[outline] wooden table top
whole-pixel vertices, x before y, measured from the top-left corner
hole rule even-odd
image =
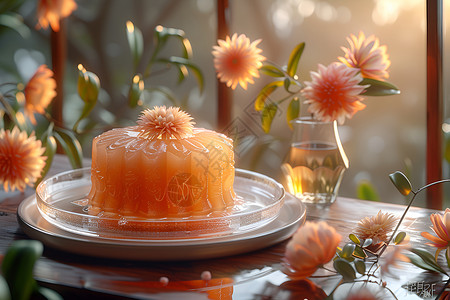
[[[44,254],[38,261],[34,270],[35,277],[40,284],[56,290],[68,299],[83,296],[110,299],[130,298],[145,299],[305,299],[314,299],[312,289],[304,282],[292,282],[279,270],[284,254],[287,240],[273,246],[249,253],[220,258],[190,261],[172,261],[168,262],[119,260],[97,258],[73,254],[45,247]],[[346,239],[361,218],[374,215],[379,211],[388,212],[400,217],[405,208],[401,205],[364,201],[346,198],[338,198],[336,202],[326,208],[307,205],[307,220],[313,221],[324,220],[333,227]],[[0,192],[0,254],[4,254],[13,240],[28,238],[20,227],[16,214],[19,203],[34,194],[34,190],[30,188],[24,193],[15,192],[9,193]],[[401,268],[395,269],[396,278],[387,278],[387,287],[400,299],[422,299],[416,295],[426,288],[423,271],[407,263],[403,263]],[[412,207],[400,229],[410,233],[412,246],[424,245],[424,239],[420,236],[420,232],[429,230],[430,224],[429,215],[435,211],[422,208]],[[56,174],[71,168],[65,156],[56,156],[50,174]],[[327,294],[333,289],[338,278],[312,278]],[[436,296],[442,280],[439,276],[433,275],[436,283],[427,287]],[[212,279],[207,286],[201,279],[202,271],[210,271]],[[160,281],[160,277],[167,277],[170,283],[165,287]],[[395,298],[388,292],[382,299]]]

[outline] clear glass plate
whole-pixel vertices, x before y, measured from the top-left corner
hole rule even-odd
[[[62,229],[75,233],[90,236],[119,239],[148,240],[161,240],[196,239],[216,237],[221,235],[246,233],[266,225],[277,217],[283,204],[285,193],[282,185],[271,178],[261,174],[236,168],[234,187],[237,197],[237,204],[230,210],[219,216],[194,216],[185,218],[141,219],[129,217],[101,217],[87,214],[87,208],[88,202],[86,197],[91,187],[90,174],[90,167],[61,173],[40,183],[36,191],[37,206],[41,214],[46,220]]]

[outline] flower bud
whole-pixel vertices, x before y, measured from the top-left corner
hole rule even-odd
[[[78,66],[79,73],[78,80],[78,93],[80,97],[84,102],[88,103],[97,101],[100,88],[100,81],[97,75],[93,73],[88,71],[80,64]]]
[[[130,107],[135,107],[138,105],[142,105],[142,99],[144,87],[144,82],[141,74],[136,74],[133,78],[132,82],[130,86],[128,97]]]

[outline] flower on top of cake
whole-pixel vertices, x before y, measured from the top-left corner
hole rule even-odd
[[[177,107],[156,106],[152,109],[147,109],[143,111],[138,120],[137,123],[141,128],[139,135],[141,137],[152,140],[156,138],[161,139],[183,139],[193,136],[193,129],[195,122],[191,121],[194,119],[189,114],[181,110]]]

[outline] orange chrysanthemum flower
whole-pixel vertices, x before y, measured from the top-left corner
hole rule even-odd
[[[353,33],[347,40],[350,44],[350,48],[341,47],[345,53],[345,57],[339,57],[339,60],[348,66],[360,70],[362,77],[379,80],[383,80],[389,77],[387,70],[391,63],[387,54],[387,47],[384,45],[380,47],[378,38],[372,35],[366,38],[363,32],[360,32],[357,38]]]
[[[60,27],[60,21],[61,19],[69,16],[77,7],[77,6],[74,0],[39,0],[37,10],[38,20],[37,29],[47,29],[50,24],[53,31],[58,32]]]
[[[362,79],[357,70],[350,68],[343,64],[335,62],[326,67],[319,63],[318,72],[311,72],[312,82],[305,82],[306,87],[302,91],[302,95],[306,98],[305,103],[309,105],[308,112],[314,115],[317,120],[328,122],[337,120],[339,124],[343,124],[346,117],[351,118],[356,112],[366,108],[365,104],[361,103],[363,97],[359,95],[367,86],[358,85]]]
[[[36,124],[36,120],[34,116],[35,112],[42,114],[45,112],[45,109],[50,103],[56,95],[56,81],[52,78],[53,72],[45,65],[41,65],[29,81],[25,88],[25,114],[35,126]]]
[[[137,123],[142,129],[140,136],[149,139],[161,138],[162,139],[183,139],[192,136],[194,123],[191,116],[177,107],[171,107],[167,108],[164,106],[155,106],[152,110],[148,109],[142,112]]]
[[[303,226],[298,229],[289,242],[286,247],[285,256],[286,268],[284,271],[287,275],[293,279],[304,279],[311,275],[320,267],[331,260],[335,255],[337,247],[341,240],[341,235],[336,232],[334,228],[322,221],[317,223],[307,221]]]
[[[359,221],[355,230],[355,234],[362,239],[367,239],[369,238],[373,240],[373,244],[375,245],[379,243],[388,241],[388,234],[390,234],[396,225],[397,219],[394,215],[387,213],[383,213],[379,211],[376,216],[368,217],[363,218]]]
[[[257,40],[251,43],[249,39],[243,34],[240,35],[234,34],[231,39],[228,35],[225,40],[218,40],[219,45],[213,46],[214,64],[219,79],[234,90],[239,83],[243,89],[247,89],[247,83],[254,84],[253,77],[259,77],[259,69],[266,58],[260,54],[263,51],[256,46],[261,42],[261,39]]]
[[[450,255],[450,210],[448,207],[443,215],[436,213],[430,215],[430,219],[433,225],[431,228],[437,236],[434,236],[427,232],[422,232],[421,235],[425,238],[432,242],[426,244],[438,248],[435,255],[436,259],[441,251],[447,249],[448,251],[448,255]]]
[[[41,147],[41,141],[36,139],[34,132],[28,137],[27,132],[22,132],[15,126],[12,131],[1,129],[0,132],[0,182],[3,186],[5,191],[9,190],[10,187],[13,192],[16,188],[20,191],[24,191],[27,185],[31,186],[40,176],[45,164],[46,157],[41,155],[45,152],[45,148]]]

